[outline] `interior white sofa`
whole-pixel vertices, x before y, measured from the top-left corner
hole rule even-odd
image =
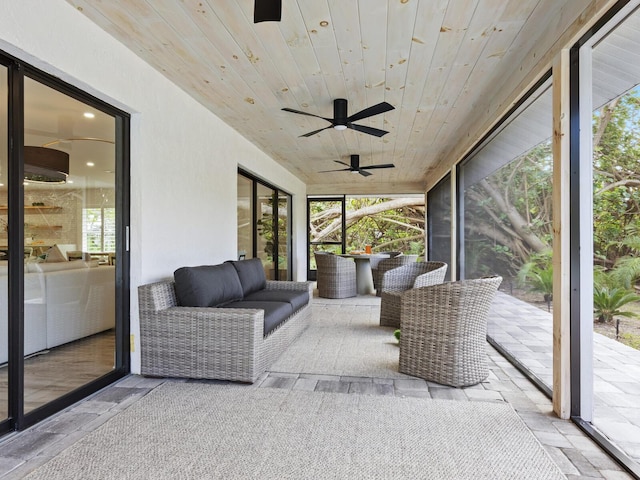
[[[45,350],[113,328],[115,324],[115,267],[77,260],[77,261],[49,263],[25,263],[24,285],[25,333],[24,356]],[[8,288],[7,265],[0,265],[0,365],[8,361],[8,312],[7,296]]]

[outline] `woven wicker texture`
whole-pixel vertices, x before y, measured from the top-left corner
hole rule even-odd
[[[381,286],[381,299],[380,326],[388,326],[399,328],[400,324],[400,299],[403,292],[409,289],[438,284],[443,283],[447,269],[447,264],[443,262],[416,262],[389,270],[383,275]]]
[[[397,480],[487,479],[500,480],[567,480],[549,455],[509,404],[501,402],[468,402],[374,395],[329,393],[273,388],[191,382],[166,382],[67,448],[56,448],[61,441],[66,446],[70,441],[63,439],[48,450],[59,454],[29,475],[28,480],[98,479],[103,480],[202,480],[221,479],[298,480],[302,479]]]
[[[401,255],[403,254],[379,261],[374,265],[372,262],[372,270],[374,286],[377,296],[381,296],[381,284],[384,273],[388,271],[417,261],[418,255]]]
[[[487,317],[498,287],[503,280],[500,276],[480,279],[446,283],[413,289],[402,294],[401,303],[401,327],[399,371],[404,373],[442,384],[459,387],[477,384],[487,378],[489,374],[486,353]]]
[[[153,376],[230,380],[253,383],[307,327],[311,314],[310,303],[296,312],[266,337],[263,336],[264,326],[264,311],[256,309],[207,308],[183,307],[178,306],[173,281],[165,281],[138,287],[140,318],[141,361],[141,374]],[[307,290],[312,299],[313,284],[308,282],[267,281],[266,289]]]
[[[353,297],[357,295],[356,270],[355,262],[351,259],[341,257],[336,255],[320,252],[316,252],[315,257],[317,268],[317,280],[318,296],[326,298],[333,298],[335,299]]]

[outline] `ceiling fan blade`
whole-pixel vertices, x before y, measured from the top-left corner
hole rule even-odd
[[[310,113],[293,109],[289,108],[282,108],[283,111],[287,111],[287,112],[310,116],[323,119],[327,121],[332,122],[332,119],[324,117]]]
[[[334,160],[334,162],[344,165],[351,168],[352,166],[346,163],[339,160]]]
[[[372,175],[371,173],[366,171],[366,170],[359,169],[358,172],[361,175],[366,177]]]
[[[395,165],[393,164],[377,164],[379,165],[374,165],[359,167],[362,169],[371,169],[390,168],[395,168]]]
[[[324,130],[332,128],[332,126],[327,126],[329,127],[322,128],[311,132],[305,133],[307,134],[300,135],[300,137],[309,137],[318,133]]]
[[[254,23],[258,23],[266,21],[281,21],[282,0],[255,0],[254,5]]]
[[[367,108],[363,110],[348,117],[347,120],[348,122],[352,122],[360,120],[365,118],[383,113],[394,109],[394,107],[387,102],[383,102],[376,105]]]
[[[379,137],[383,136],[390,132],[370,127],[365,126],[349,123],[348,122],[347,127],[358,131]]]
[[[351,169],[352,168],[348,168],[344,169],[341,169],[329,170],[317,172],[320,173],[338,172],[340,171],[350,171]]]

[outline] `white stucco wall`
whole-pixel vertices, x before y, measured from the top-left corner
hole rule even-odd
[[[131,213],[130,236],[131,333],[135,335],[135,351],[132,355],[132,371],[138,374],[140,366],[138,333],[139,329],[137,295],[137,285],[169,277],[179,266],[217,263],[237,257],[236,180],[238,164],[293,195],[294,278],[304,279],[306,274],[306,216],[305,185],[219,119],[201,106],[63,0],[1,0],[0,5],[0,49],[66,81],[132,114],[131,129]]]

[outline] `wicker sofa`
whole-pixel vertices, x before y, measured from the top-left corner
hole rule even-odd
[[[141,374],[151,376],[229,380],[253,383],[307,327],[310,319],[313,284],[309,282],[266,281],[261,261],[256,259],[228,262],[220,265],[180,268],[174,274],[174,281],[166,281],[140,286],[138,290],[139,298],[141,355]]]

